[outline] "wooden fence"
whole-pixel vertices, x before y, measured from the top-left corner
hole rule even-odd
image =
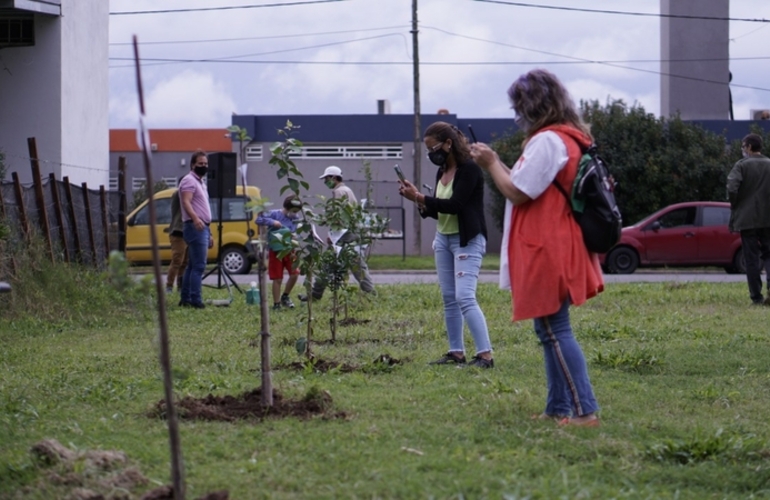
[[[72,184],[67,176],[57,180],[52,172],[47,179],[42,179],[34,139],[29,139],[32,185],[21,185],[17,171],[11,173],[11,181],[0,182],[0,222],[9,233],[0,239],[0,264],[6,263],[10,265],[0,265],[0,280],[4,274],[13,273],[14,263],[8,261],[14,253],[28,248],[33,238],[39,235],[45,246],[45,251],[52,262],[80,263],[100,269],[105,267],[111,249],[125,249],[125,217],[126,213],[125,158],[121,156],[119,164],[118,191],[107,191],[103,185],[96,189],[90,189],[85,182],[79,186]]]

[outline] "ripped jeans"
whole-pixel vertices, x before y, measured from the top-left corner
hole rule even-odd
[[[444,312],[450,352],[465,352],[463,337],[463,321],[467,324],[475,343],[476,354],[492,350],[486,320],[476,298],[476,289],[483,256],[486,249],[486,238],[481,234],[475,236],[465,247],[461,247],[459,234],[445,235],[437,232],[433,244],[437,274],[444,305]]]

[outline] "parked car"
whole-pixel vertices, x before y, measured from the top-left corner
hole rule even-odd
[[[223,268],[230,274],[248,274],[255,259],[252,248],[256,248],[258,229],[256,223],[256,213],[248,216],[244,206],[250,197],[260,197],[260,190],[254,186],[246,186],[246,197],[242,186],[236,186],[236,196],[222,198],[222,236],[221,243]],[[149,225],[150,219],[148,201],[145,201],[129,214],[126,221],[126,258],[130,263],[145,264],[152,262],[152,250]],[[156,231],[161,261],[164,265],[171,261],[171,252],[168,234],[168,226],[171,220],[171,201],[177,190],[173,188],[160,191],[154,194],[156,217]],[[217,262],[219,243],[219,198],[210,198],[212,218],[210,228],[214,241],[214,247],[208,251],[208,262]]]
[[[723,266],[728,273],[745,273],[745,263],[741,246],[740,233],[729,231],[730,205],[725,202],[687,202],[671,205],[660,210],[633,225],[623,228],[620,241],[608,253],[601,256],[601,264],[606,273],[631,274],[639,267],[688,266]]]

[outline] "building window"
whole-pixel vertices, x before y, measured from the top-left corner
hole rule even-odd
[[[146,178],[140,177],[133,177],[132,180],[132,190],[135,191],[142,190],[146,189]],[[166,189],[171,188],[176,188],[178,185],[178,179],[175,177],[162,177],[158,180],[154,182],[157,183],[162,182],[166,184]],[[117,189],[117,179],[115,179],[116,185],[116,191]],[[111,184],[112,186],[112,179]]]
[[[178,179],[175,177],[162,177],[161,180],[162,181],[169,187],[167,188],[174,188],[178,187]]]
[[[305,159],[321,159],[325,160],[342,159],[354,159],[358,158],[373,159],[402,159],[403,148],[401,144],[396,144],[374,145],[370,146],[362,145],[333,145],[328,144],[320,145],[311,145],[305,144],[298,153],[290,155],[292,158]]]
[[[263,158],[263,150],[261,145],[259,146],[250,146],[245,149],[245,155],[246,161],[261,161]]]
[[[118,184],[118,177],[110,177],[109,180],[109,190],[112,191],[117,191],[119,187]]]
[[[0,48],[14,47],[35,46],[34,25],[34,19],[32,14],[20,14],[0,13]]]

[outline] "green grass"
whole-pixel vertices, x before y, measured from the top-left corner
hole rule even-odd
[[[563,429],[528,418],[543,409],[546,390],[540,349],[530,322],[510,323],[510,295],[489,284],[479,285],[479,298],[488,321],[495,351],[496,367],[488,372],[427,365],[447,350],[437,285],[380,286],[376,303],[356,297],[350,315],[370,323],[340,327],[338,344],[315,346],[319,358],[366,366],[383,353],[403,361],[391,370],[315,373],[276,368],[273,373],[275,386],[285,397],[298,398],[317,388],[331,393],[334,410],[348,414],[348,419],[288,419],[238,423],[182,422],[180,426],[188,499],[225,488],[232,498],[448,498],[737,499],[770,497],[770,428],[766,425],[770,407],[770,344],[767,340],[768,309],[750,307],[745,284],[610,284],[601,296],[572,311],[573,325],[584,350],[601,411],[601,429]],[[68,490],[47,480],[46,470],[32,460],[28,449],[41,439],[52,438],[73,449],[122,450],[153,482],[132,492],[135,498],[158,484],[170,482],[168,435],[165,422],[145,416],[163,394],[158,362],[155,321],[140,304],[132,315],[121,306],[112,311],[103,306],[111,291],[98,290],[101,321],[81,322],[76,314],[55,323],[35,319],[35,309],[0,321],[0,498],[63,498]],[[238,395],[259,386],[259,349],[252,346],[259,333],[258,312],[239,294],[230,308],[182,309],[170,304],[168,317],[177,396]],[[270,326],[273,363],[277,366],[299,360],[293,342],[304,334],[303,309],[272,314]],[[316,305],[316,337],[328,340],[329,296]],[[208,298],[225,292],[206,289]],[[472,339],[466,335],[466,347],[472,352]]]

